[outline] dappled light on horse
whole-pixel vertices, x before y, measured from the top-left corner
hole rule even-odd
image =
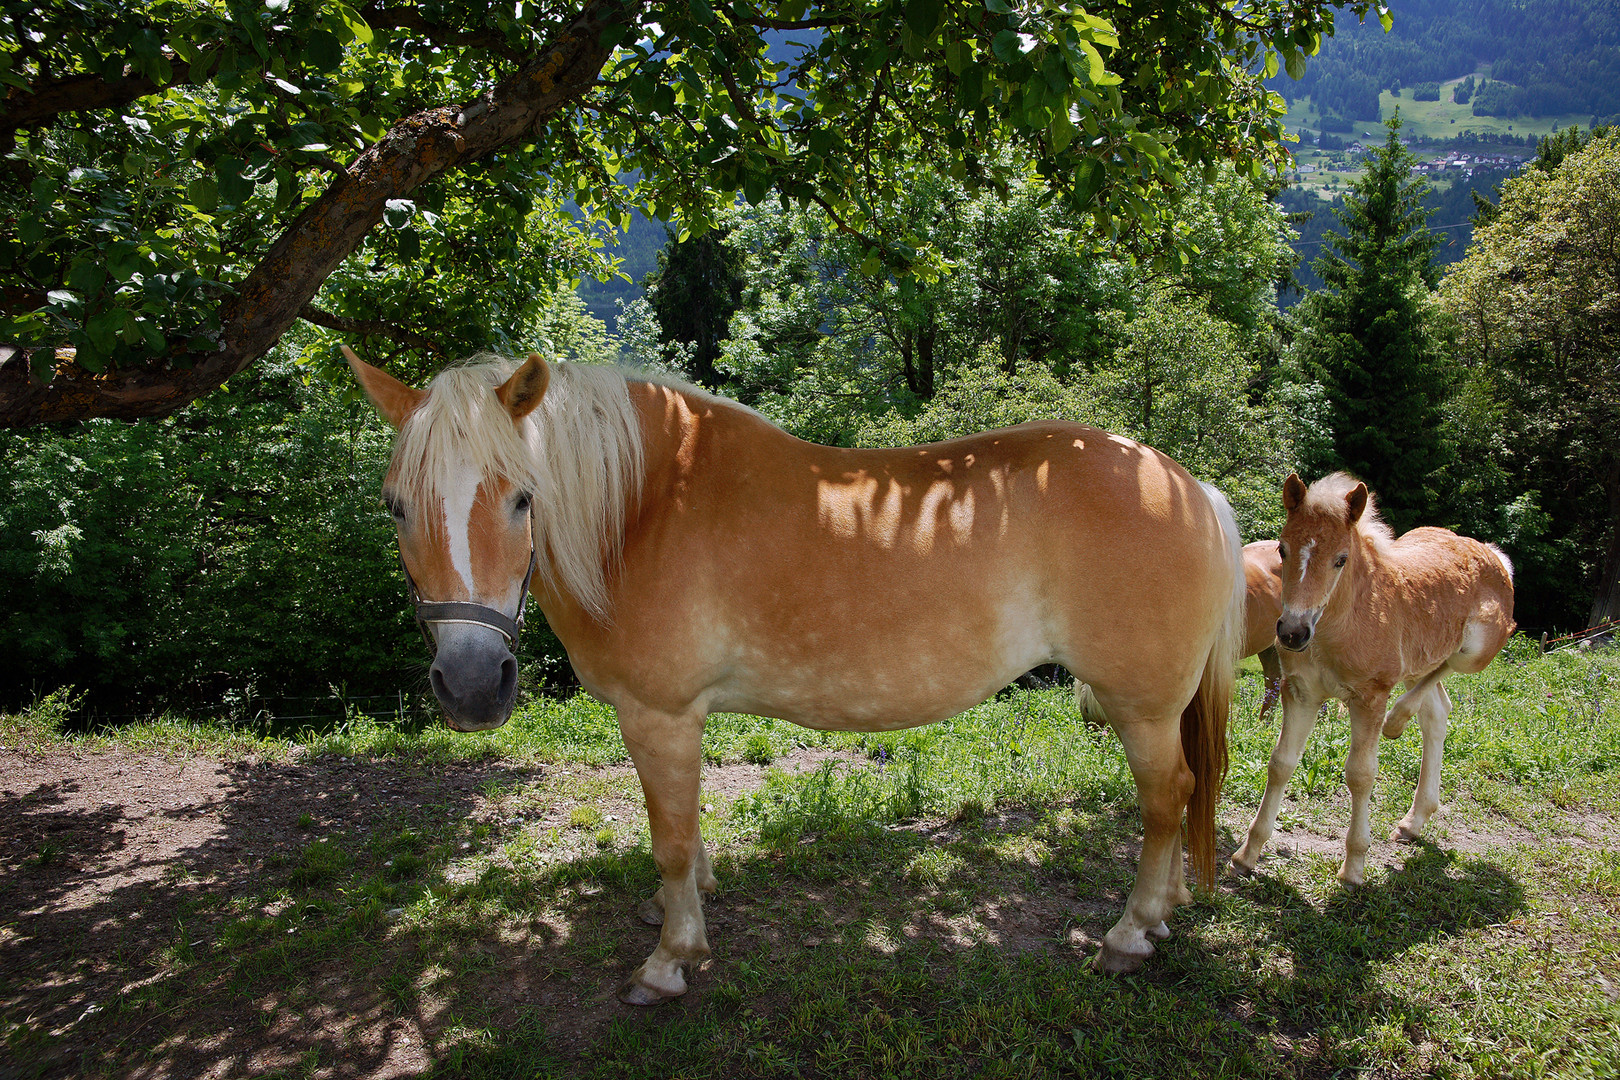
[[[792,437],[749,409],[690,387],[588,365],[494,360],[447,369],[424,391],[410,390],[351,356],[358,379],[401,435],[383,488],[397,509],[402,553],[425,598],[512,610],[532,550],[534,594],[586,691],[613,706],[646,798],[653,856],[663,883],[641,913],[662,928],[658,947],[620,991],[625,1001],[647,1005],[685,992],[689,967],[709,952],[700,894],[718,887],[698,828],[703,722],[712,711],[753,713],[829,730],[891,730],[941,720],[980,702],[1038,664],[1061,663],[1081,678],[1122,742],[1140,796],[1145,836],[1136,885],[1097,959],[1107,971],[1133,970],[1151,954],[1175,907],[1193,899],[1183,880],[1182,817],[1195,871],[1208,882],[1214,870],[1214,806],[1226,765],[1225,732],[1236,656],[1244,635],[1244,585],[1236,526],[1225,500],[1154,449],[1080,425],[1047,421],[899,451],[819,447]],[[438,625],[439,664],[451,635],[477,640],[456,662],[486,671],[506,644],[489,626]],[[453,727],[496,726],[470,723],[446,702]],[[412,516],[444,524],[421,529]]]

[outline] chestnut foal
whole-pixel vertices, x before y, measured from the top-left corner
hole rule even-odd
[[[1269,765],[1267,787],[1245,844],[1230,859],[1236,873],[1252,873],[1272,832],[1284,788],[1295,769],[1324,700],[1335,697],[1348,703],[1352,737],[1344,776],[1353,801],[1340,880],[1361,885],[1370,838],[1369,795],[1376,773],[1379,734],[1396,739],[1416,714],[1423,734],[1420,775],[1411,810],[1396,826],[1391,839],[1415,840],[1440,806],[1439,774],[1451,702],[1440,681],[1451,672],[1477,673],[1487,667],[1514,630],[1512,568],[1505,554],[1495,547],[1439,528],[1416,528],[1397,539],[1379,519],[1366,486],[1348,474],[1336,473],[1307,486],[1291,474],[1282,489],[1287,518],[1281,534],[1282,612],[1276,628],[1283,678],[1283,728]],[[1385,711],[1395,684],[1405,683],[1406,691]]]

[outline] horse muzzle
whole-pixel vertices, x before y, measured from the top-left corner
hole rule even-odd
[[[437,651],[430,672],[430,685],[444,712],[448,725],[458,732],[474,732],[499,728],[509,719],[515,703],[518,678],[518,666],[515,657],[499,634],[481,627],[441,628]]]
[[[1277,624],[1277,638],[1279,645],[1293,652],[1300,652],[1309,646],[1314,634],[1314,626],[1318,618],[1319,612],[1308,612],[1294,613],[1285,611]]]

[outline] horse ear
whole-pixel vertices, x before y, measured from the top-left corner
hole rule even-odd
[[[1360,483],[1346,495],[1346,525],[1354,526],[1360,519],[1366,508],[1369,493],[1365,483]]]
[[[346,345],[341,345],[341,350],[363,391],[379,412],[397,430],[427,394],[423,391],[409,387],[387,373],[363,361]]]
[[[1286,510],[1292,512],[1302,504],[1306,496],[1306,487],[1297,474],[1291,473],[1285,481],[1283,489],[1283,502]]]
[[[497,397],[515,420],[521,420],[539,404],[548,386],[550,377],[550,366],[538,353],[530,353],[525,363],[504,383],[496,391]]]

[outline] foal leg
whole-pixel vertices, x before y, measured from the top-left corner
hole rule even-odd
[[[1408,686],[1405,691],[1390,708],[1383,722],[1382,729],[1384,737],[1392,739],[1400,738],[1412,718],[1425,703],[1430,690],[1451,670],[1448,663],[1442,665]]]
[[[1380,729],[1383,724],[1387,694],[1369,698],[1354,698],[1349,703],[1351,742],[1345,769],[1345,780],[1351,796],[1351,818],[1345,840],[1345,857],[1338,874],[1339,879],[1346,884],[1358,886],[1364,883],[1365,857],[1371,842],[1370,821],[1370,793],[1376,776]]]
[[[711,887],[714,881],[701,840],[698,821],[703,714],[669,715],[633,707],[619,709],[620,728],[640,779],[647,804],[653,856],[663,882],[651,907],[661,918],[661,935],[657,948],[620,989],[619,998],[629,1004],[652,1005],[686,992],[685,971],[691,963],[709,954],[699,890],[705,882]],[[650,913],[644,905],[643,918]]]
[[[1181,825],[1183,813],[1194,786],[1194,778],[1185,761],[1180,742],[1178,718],[1115,724],[1138,788],[1144,828],[1144,840],[1136,882],[1120,920],[1107,933],[1096,963],[1101,970],[1112,973],[1134,972],[1155,951],[1149,937],[1162,939],[1170,936],[1166,921],[1177,903],[1191,901],[1182,879]]]
[[[1319,695],[1302,693],[1296,680],[1284,680],[1282,692],[1283,715],[1279,740],[1270,757],[1266,789],[1244,845],[1231,856],[1230,865],[1234,872],[1244,877],[1254,872],[1263,849],[1272,835],[1285,788],[1297,767],[1305,746],[1320,714],[1322,699]]]
[[[1418,714],[1422,735],[1422,754],[1419,778],[1411,810],[1397,825],[1391,835],[1390,840],[1414,841],[1419,839],[1428,819],[1440,809],[1440,774],[1443,749],[1452,703],[1443,685],[1436,684],[1425,700]]]
[[[1281,697],[1282,675],[1276,646],[1270,646],[1257,654],[1263,673],[1264,694],[1258,718],[1261,723],[1265,722],[1268,714]]]

